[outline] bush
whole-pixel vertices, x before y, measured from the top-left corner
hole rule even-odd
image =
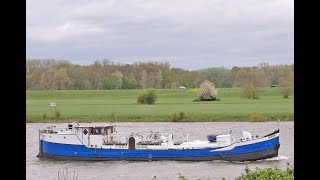
[[[153,104],[155,103],[157,99],[157,95],[155,90],[153,89],[148,89],[146,92],[139,94],[137,98],[137,102],[140,104]]]
[[[172,117],[172,121],[174,122],[178,122],[181,121],[185,119],[185,113],[184,112],[180,112],[178,113],[174,113]]]
[[[216,89],[214,84],[211,82],[207,80],[205,80],[201,85],[199,90],[198,93],[197,93],[200,100],[201,101],[215,101],[216,99],[217,93],[217,89]]]
[[[47,116],[45,112],[43,115],[43,120],[46,120]]]
[[[291,95],[293,91],[293,88],[291,87],[282,87],[281,86],[280,91],[284,98],[288,98],[290,94]]]
[[[206,101],[220,101],[220,99],[215,97],[212,97],[212,99],[202,99],[201,97],[197,97],[197,98],[193,100],[193,102]]]
[[[258,99],[258,91],[256,87],[255,87],[253,83],[249,82],[243,85],[243,87],[242,92],[243,96],[249,99]]]
[[[289,165],[289,162],[286,170],[282,170],[277,168],[268,168],[264,169],[256,168],[257,169],[253,171],[248,168],[248,166],[246,166],[245,171],[245,175],[243,172],[242,175],[235,178],[237,180],[258,180],[256,179],[263,180],[267,180],[271,179],[276,180],[293,180],[294,178],[294,167]]]
[[[178,173],[179,177],[177,178],[180,180],[187,180],[187,178],[183,175],[180,173]]]
[[[113,111],[113,113],[112,114],[111,112],[110,119],[114,121],[116,120],[116,115]]]
[[[61,114],[59,110],[56,110],[55,113],[55,119],[59,119],[61,116]]]
[[[193,102],[197,102],[201,101],[199,97],[197,97],[197,98],[193,100]]]
[[[284,98],[287,98],[292,94],[294,86],[294,75],[293,71],[287,70],[283,72],[283,75],[279,80],[280,91]]]

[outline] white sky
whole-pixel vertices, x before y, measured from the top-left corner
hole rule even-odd
[[[174,67],[180,67],[186,69],[197,69],[209,67],[224,66],[230,68],[234,66],[248,66],[257,65],[261,62],[267,62],[271,64],[292,64],[294,60],[294,0],[27,0],[27,54],[27,58],[50,58],[68,60],[77,64],[90,64],[99,59],[107,59],[121,63],[130,63],[149,60],[168,61]]]

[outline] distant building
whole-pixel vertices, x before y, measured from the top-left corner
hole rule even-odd
[[[186,89],[186,87],[182,86],[180,86],[179,89]]]

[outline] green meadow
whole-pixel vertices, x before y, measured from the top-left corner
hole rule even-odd
[[[273,121],[280,119],[287,121],[294,119],[294,97],[290,96],[288,99],[284,99],[281,95],[278,88],[263,88],[259,89],[259,98],[255,100],[242,98],[240,88],[221,88],[218,92],[218,97],[221,101],[201,102],[193,102],[197,94],[188,90],[157,89],[158,99],[154,105],[143,105],[137,104],[136,99],[137,95],[144,90],[66,90],[46,91],[26,90],[26,122],[70,122],[74,121],[83,122],[122,122],[170,122],[185,121],[189,122],[204,121]],[[56,109],[50,108],[50,102],[56,102]],[[56,116],[54,111],[59,111],[61,116]]]

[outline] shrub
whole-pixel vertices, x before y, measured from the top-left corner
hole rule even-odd
[[[291,95],[292,94],[294,85],[294,76],[293,71],[286,69],[283,73],[283,78],[282,76],[279,80],[280,91],[284,98],[288,98],[290,94]]]
[[[154,104],[157,99],[157,95],[155,90],[153,89],[148,89],[146,92],[139,94],[137,98],[137,102],[140,104]]]
[[[113,113],[111,113],[110,118],[112,120],[116,120],[116,115],[113,111]]]
[[[59,119],[61,116],[61,114],[59,110],[56,110],[55,113],[55,119]]]
[[[172,117],[172,121],[175,122],[181,121],[185,119],[185,113],[184,112],[180,112],[178,113],[174,113]]]
[[[197,98],[193,100],[193,102],[206,101],[220,101],[220,99],[218,98],[213,97],[212,99],[202,99],[199,97],[197,97]]]
[[[258,180],[256,179],[263,180],[267,180],[271,179],[278,180],[284,180],[282,179],[289,180],[293,180],[294,178],[294,170],[293,166],[290,166],[288,162],[287,168],[286,170],[282,170],[277,168],[269,168],[263,169],[257,168],[253,171],[248,168],[246,165],[245,174],[243,172],[242,175],[235,178],[237,180]]]
[[[177,178],[180,180],[187,180],[187,178],[183,175],[180,173],[178,173],[179,177]]]
[[[43,115],[43,120],[46,120],[47,116],[45,112]]]
[[[293,88],[291,87],[282,87],[281,86],[280,91],[284,98],[288,98],[290,94],[291,95],[293,91]]]
[[[197,98],[193,100],[193,102],[197,102],[201,101],[199,97],[197,97]]]
[[[255,87],[253,83],[249,82],[248,82],[244,84],[243,87],[242,92],[243,96],[249,99],[257,99],[258,97],[258,91],[256,87]]]
[[[205,80],[201,85],[198,93],[199,99],[202,101],[212,101],[216,100],[217,92],[217,88],[216,90],[215,85],[211,82],[207,80]]]

